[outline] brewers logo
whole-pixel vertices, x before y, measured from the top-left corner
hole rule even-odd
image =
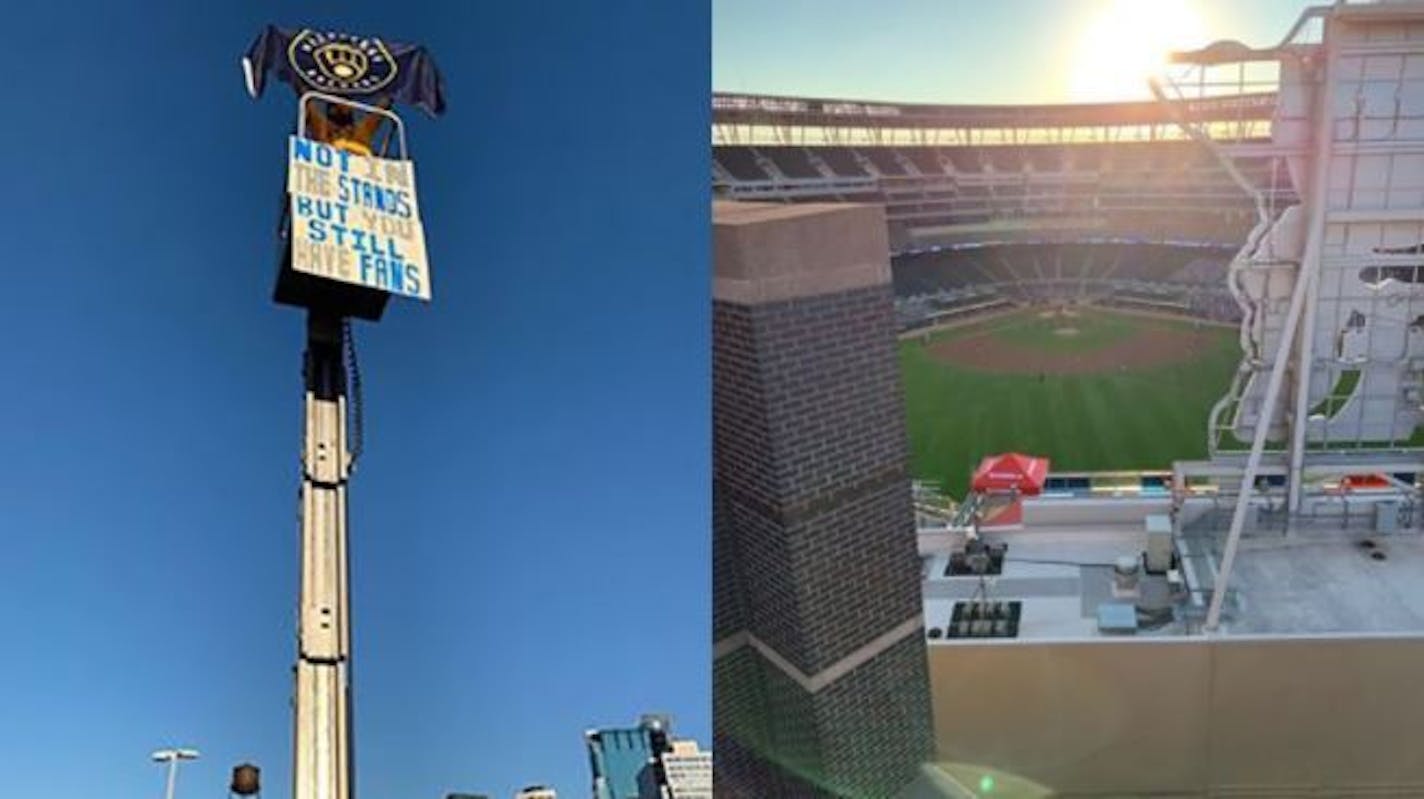
[[[292,39],[288,48],[288,59],[293,69],[311,88],[337,94],[370,94],[386,86],[395,78],[398,67],[386,46],[380,39],[354,36],[344,33],[303,30]]]

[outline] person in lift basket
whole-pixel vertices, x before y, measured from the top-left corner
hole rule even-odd
[[[373,155],[373,141],[385,117],[373,112],[364,113],[359,119],[351,107],[331,102],[314,102],[307,105],[306,116],[307,134],[309,138],[326,143],[351,153],[368,157]],[[382,97],[375,104],[382,109],[388,109],[391,105],[390,97]]]

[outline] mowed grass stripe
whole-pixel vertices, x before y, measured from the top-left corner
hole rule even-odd
[[[1225,391],[1239,357],[1234,331],[1214,328],[1211,343],[1195,359],[1157,367],[1074,375],[990,374],[936,361],[918,340],[901,341],[900,354],[905,392],[912,470],[916,476],[942,482],[952,494],[963,496],[973,466],[986,454],[1014,450],[1050,456],[1055,471],[1167,468],[1173,460],[1206,456],[1205,423],[1211,406]],[[1035,323],[1051,321],[1083,328],[1089,346],[1120,339],[1126,325],[1130,336],[1150,326],[1190,330],[1191,324],[1095,312],[1072,319],[1027,321],[1047,339],[1052,327]],[[931,338],[932,342],[983,332],[983,326],[946,331]],[[1000,323],[1019,344],[1022,326]],[[1055,337],[1049,346],[1054,353],[1064,352],[1064,337]],[[1100,324],[1111,332],[1102,333],[1091,329]]]
[[[1137,329],[1130,319],[1086,312],[1075,317],[1040,318],[1035,315],[1025,315],[1016,318],[1014,323],[1008,324],[993,333],[1000,339],[1023,347],[1040,349],[1057,353],[1072,353],[1089,351],[1129,337]],[[1062,328],[1070,328],[1078,331],[1072,335],[1058,335],[1054,331]]]

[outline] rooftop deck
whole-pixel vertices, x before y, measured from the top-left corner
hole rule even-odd
[[[1115,588],[1114,567],[1120,557],[1139,558],[1148,547],[1145,516],[1160,511],[1141,501],[1047,499],[1026,502],[1024,529],[982,533],[984,542],[1008,544],[1000,573],[983,579],[990,602],[1020,602],[1016,637],[950,637],[949,629],[956,603],[973,600],[981,585],[979,576],[949,576],[950,555],[942,552],[925,557],[924,588],[925,623],[931,646],[981,645],[1033,641],[1072,641],[1102,638],[1164,638],[1199,635],[1214,584],[1223,533],[1196,533],[1174,538],[1174,574],[1148,574],[1140,565],[1135,592]],[[1424,635],[1424,536],[1412,529],[1384,535],[1357,525],[1349,529],[1320,527],[1288,536],[1268,531],[1243,540],[1227,595],[1221,636]],[[1137,610],[1137,630],[1128,633],[1100,630],[1099,611],[1107,603],[1107,616],[1132,616],[1135,608],[1160,608],[1157,612]]]

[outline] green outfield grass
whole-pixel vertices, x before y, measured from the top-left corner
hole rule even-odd
[[[1068,355],[1091,352],[1114,343],[1128,339],[1140,328],[1142,318],[1121,314],[1109,314],[1090,311],[1071,318],[1043,318],[1031,312],[1020,314],[1008,319],[1001,318],[993,323],[974,326],[973,331],[992,327],[998,340],[1017,346],[1036,349],[1058,355]],[[1055,329],[1069,325],[1078,331],[1075,336],[1059,336],[1054,334]]]
[[[918,337],[899,342],[914,476],[941,482],[952,495],[963,496],[971,471],[983,455],[1009,450],[1051,457],[1053,471],[1168,468],[1173,460],[1206,457],[1206,422],[1211,406],[1224,394],[1241,355],[1234,330],[1211,327],[1211,344],[1195,359],[1164,366],[1073,375],[994,374],[936,362]],[[1054,354],[1086,353],[1132,336],[1150,326],[1190,330],[1193,323],[1161,320],[1091,310],[1074,320],[1044,320],[1031,313],[931,335],[928,344],[993,328],[995,336],[1015,346],[1037,345]],[[1080,330],[1077,336],[1054,336],[1051,330],[1067,323]]]

